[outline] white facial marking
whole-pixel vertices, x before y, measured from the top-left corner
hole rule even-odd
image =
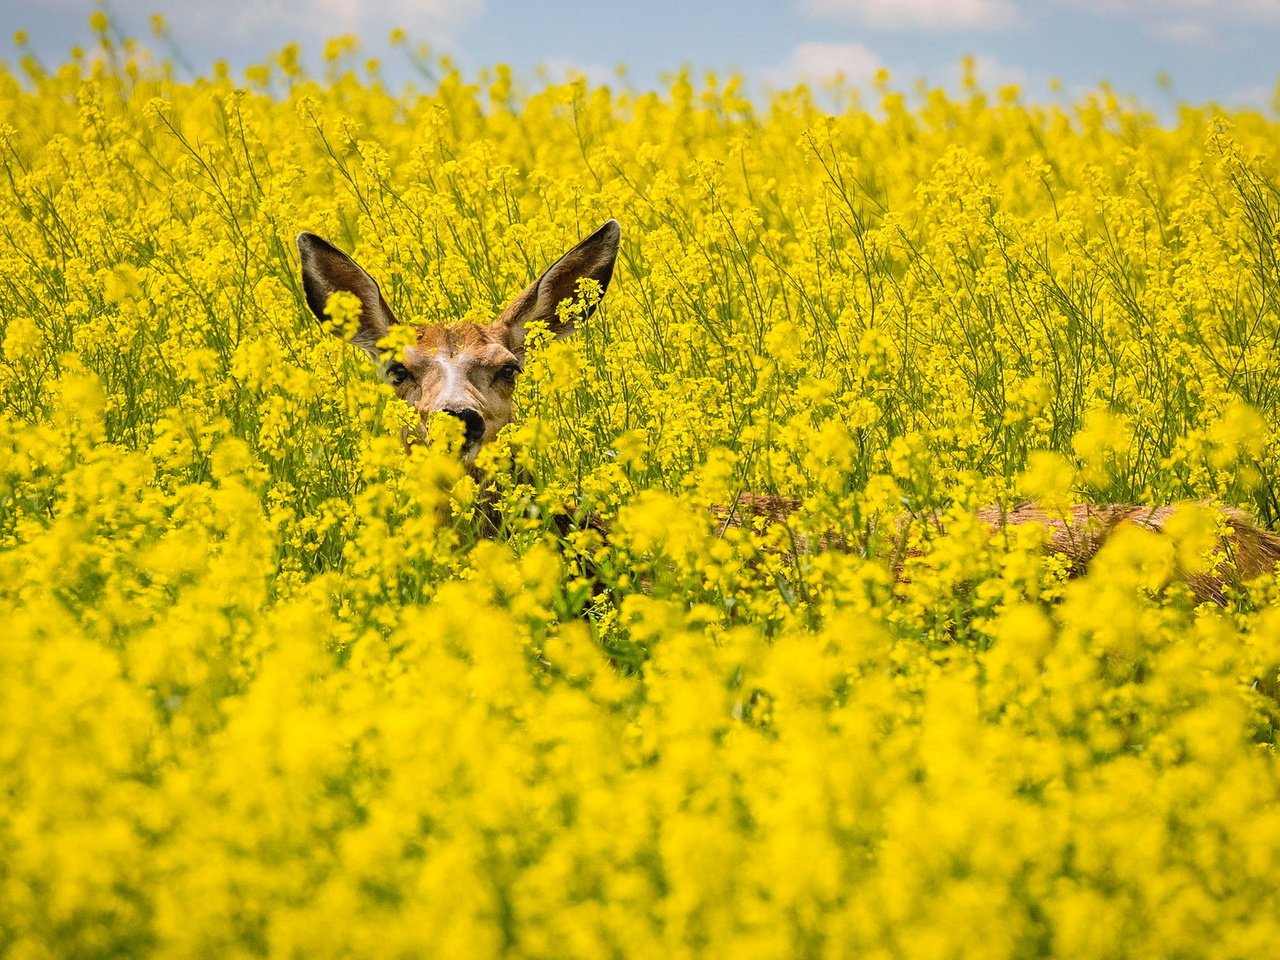
[[[463,409],[473,406],[466,390],[466,381],[459,364],[456,360],[438,353],[434,359],[441,370],[444,379],[439,392],[438,407],[442,409]]]

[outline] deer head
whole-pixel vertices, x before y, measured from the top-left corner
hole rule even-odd
[[[354,260],[318,236],[303,231],[297,239],[302,265],[303,286],[309,307],[330,330],[326,308],[331,295],[342,290],[355,296],[359,304],[358,326],[346,339],[369,354],[379,365],[382,376],[419,414],[424,424],[434,414],[444,413],[459,418],[464,429],[463,459],[470,464],[483,444],[492,440],[513,418],[512,399],[516,380],[524,365],[526,328],[534,321],[545,321],[556,339],[571,333],[575,324],[563,321],[556,310],[561,302],[576,296],[578,280],[589,277],[599,284],[602,296],[612,276],[621,228],[611,219],[557,260],[487,325],[449,321],[415,326],[402,360],[378,345],[398,323],[374,280]]]

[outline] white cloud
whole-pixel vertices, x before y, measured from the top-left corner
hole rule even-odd
[[[1059,0],[1067,5],[1106,15],[1127,17],[1168,18],[1183,21],[1194,20],[1199,22],[1198,17],[1219,21],[1260,24],[1280,24],[1280,0],[1230,0],[1224,3],[1220,0]],[[1151,23],[1153,28],[1159,24]]]
[[[597,63],[581,63],[562,57],[548,59],[539,66],[538,72],[545,75],[551,81],[557,83],[566,83],[582,77],[592,87],[612,84],[618,80],[616,69]]]
[[[906,29],[947,30],[985,29],[1005,26],[1015,21],[1017,13],[1013,0],[801,0],[802,9],[817,19],[853,20],[868,28],[890,30]]]
[[[884,64],[872,51],[858,44],[840,44],[817,42],[807,42],[796,46],[787,60],[763,71],[760,76],[765,85],[774,89],[787,88],[803,83],[818,85],[841,78],[849,87],[866,87]]]
[[[1233,91],[1221,101],[1228,106],[1254,109],[1266,112],[1271,111],[1276,100],[1276,87],[1263,84],[1256,84]]]
[[[1181,19],[1163,23],[1149,25],[1150,32],[1161,38],[1172,42],[1194,46],[1200,46],[1218,43],[1218,35],[1213,25],[1202,21]]]
[[[1231,0],[1225,3],[1220,0],[1058,0],[1062,4],[1105,17],[1133,21],[1148,34],[1163,40],[1190,47],[1221,49],[1229,44],[1223,34],[1224,28],[1238,36],[1241,28],[1280,26],[1280,0]]]
[[[313,47],[325,39],[354,32],[367,42],[383,41],[394,27],[404,28],[412,39],[435,43],[452,38],[454,32],[484,13],[485,0],[222,0],[217,4],[174,3],[161,0],[111,0],[107,7],[114,19],[135,35],[146,37],[150,15],[160,10],[180,42],[192,41],[199,46],[218,46],[225,49],[234,44],[259,41],[269,37],[276,48],[293,39]],[[96,0],[82,0],[86,20],[90,11],[101,4]]]
[[[1002,63],[992,57],[983,55],[973,58],[973,74],[978,87],[983,91],[994,92],[1003,87],[1015,85],[1024,89],[1028,88],[1029,76],[1024,69]],[[963,84],[965,70],[963,64],[957,64],[950,71],[949,86],[958,90]]]

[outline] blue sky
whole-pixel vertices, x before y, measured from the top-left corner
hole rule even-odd
[[[888,67],[898,88],[910,89],[918,77],[936,85],[957,86],[961,57],[975,56],[984,86],[1018,82],[1032,99],[1048,99],[1050,80],[1060,80],[1067,96],[1105,81],[1161,111],[1176,100],[1270,107],[1280,70],[1280,0],[774,0],[739,0],[733,3],[678,0],[523,2],[512,0],[254,0],[113,0],[105,6],[129,32],[146,38],[150,14],[163,12],[186,59],[200,69],[221,58],[238,68],[260,60],[293,39],[315,54],[326,37],[349,32],[360,35],[369,54],[382,57],[389,80],[407,79],[411,73],[402,58],[388,50],[386,38],[394,26],[454,57],[468,70],[506,61],[529,78],[540,64],[558,75],[577,69],[594,79],[609,79],[621,63],[632,86],[651,87],[679,66],[743,72],[756,90],[843,73],[853,85],[864,86],[879,67]],[[46,62],[58,62],[72,44],[88,42],[87,18],[101,4],[88,0],[2,0],[0,56],[14,55],[7,37],[20,28],[28,32],[32,49]],[[1156,81],[1163,72],[1172,82],[1165,88]]]

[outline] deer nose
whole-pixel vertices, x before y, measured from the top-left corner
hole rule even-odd
[[[447,409],[442,412],[456,417],[463,422],[465,439],[467,443],[478,443],[483,437],[485,430],[485,426],[483,418],[476,410],[468,408],[461,409]]]

